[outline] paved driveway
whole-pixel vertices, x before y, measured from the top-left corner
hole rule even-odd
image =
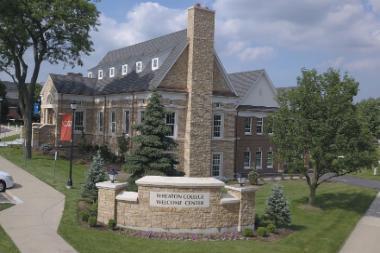
[[[0,169],[8,172],[12,175],[19,186],[13,189],[7,190],[7,194],[12,195],[20,199],[22,203],[7,209],[0,212],[0,224],[8,234],[22,253],[72,253],[76,252],[72,247],[57,234],[57,230],[62,214],[64,207],[64,195],[20,168],[0,156]]]

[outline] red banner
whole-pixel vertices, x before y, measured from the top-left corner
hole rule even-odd
[[[61,128],[61,132],[60,137],[61,141],[71,141],[71,137],[72,133],[71,134],[72,128],[72,114],[64,114],[62,117]]]

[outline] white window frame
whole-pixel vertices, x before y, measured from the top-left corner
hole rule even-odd
[[[117,119],[116,110],[112,110],[111,112],[110,110],[109,119],[109,132],[114,135],[115,133],[116,135],[117,129]],[[113,112],[115,116],[115,121],[112,121],[112,116]],[[113,125],[115,126],[114,130],[115,129],[113,132]]]
[[[142,113],[143,115],[145,113],[145,109],[140,109],[142,110],[138,110],[138,123],[141,124],[142,122]]]
[[[104,131],[104,111],[98,111],[97,116],[97,131],[101,133],[102,132]],[[100,116],[102,113],[102,121],[103,121],[101,125],[100,122],[101,124],[100,120]]]
[[[210,173],[212,177],[216,177],[219,178],[223,177],[223,152],[212,152],[212,158],[211,169],[211,173]],[[219,175],[217,175],[217,176],[213,174],[214,170],[214,155],[218,155],[220,156],[219,161],[220,161],[219,168]]]
[[[244,134],[247,135],[252,135],[252,118],[250,117],[245,117],[244,120]],[[247,131],[246,125],[247,119],[249,123],[249,131]]]
[[[103,71],[104,70],[100,69],[98,71],[98,78],[99,80],[103,79]]]
[[[92,72],[88,72],[87,77],[89,78],[93,78],[93,73]]]
[[[173,111],[167,111],[167,113],[174,113],[174,121],[173,134],[171,137],[170,135],[166,137],[170,137],[175,139],[176,137],[177,139],[177,121],[178,123],[177,116],[177,112]],[[166,117],[166,113],[165,116],[165,124],[168,125],[166,119],[167,119]]]
[[[252,159],[252,155],[250,150],[248,148],[245,152],[244,150],[243,157],[243,165],[244,169],[251,169]],[[247,152],[249,156],[248,158],[249,158],[248,162],[248,166],[246,166],[245,161],[245,156]]]
[[[267,168],[272,169],[274,164],[273,157],[273,151],[271,150],[270,149],[267,153],[267,158],[266,165],[267,163]],[[271,160],[272,164],[269,166],[268,164],[269,158],[269,154],[271,154]]]
[[[264,119],[263,117],[259,117],[257,118],[256,119],[256,133],[257,135],[261,135],[263,134],[264,124]],[[259,132],[257,131],[259,126],[260,126],[261,130],[260,131],[262,132]],[[261,122],[261,124],[260,125],[257,123]]]
[[[138,73],[142,72],[143,68],[143,66],[142,61],[137,61],[136,64],[136,73]]]
[[[125,75],[127,75],[128,71],[128,64],[124,64],[123,66],[122,64],[122,73],[123,77]]]
[[[219,139],[223,138],[224,134],[224,114],[220,112],[217,112],[213,114],[212,123],[213,123],[212,128],[212,138],[215,139]],[[220,132],[220,136],[215,136],[215,116],[219,116],[221,117],[220,121],[221,119]]]
[[[131,129],[131,113],[129,109],[128,110],[124,110],[123,113],[123,133],[126,134],[130,135]],[[128,132],[126,132],[126,114],[128,111],[128,120],[129,124],[128,128]]]
[[[262,169],[263,162],[262,155],[263,153],[261,149],[258,149],[255,153],[255,168],[258,169]],[[257,161],[257,153],[260,152],[260,166],[258,166]]]
[[[115,76],[115,69],[116,68],[112,67],[110,68],[109,69],[109,77],[112,78]]]
[[[73,118],[74,124],[74,133],[82,133],[82,131],[85,132],[86,128],[86,115],[85,110],[76,110],[74,113],[74,120]],[[76,124],[75,120],[77,112],[78,113],[79,113],[82,112],[83,114],[83,130],[80,130],[76,128]]]
[[[159,58],[157,57],[155,58],[153,58],[151,64],[152,69],[153,71],[158,69],[159,67]]]

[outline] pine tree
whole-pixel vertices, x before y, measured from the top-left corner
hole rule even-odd
[[[104,168],[104,162],[103,157],[102,159],[99,149],[97,153],[93,158],[92,163],[87,175],[85,184],[82,191],[82,197],[89,198],[94,201],[96,201],[98,196],[98,190],[96,187],[96,183],[100,182],[105,181],[109,178],[108,177],[107,173]]]
[[[177,145],[172,138],[168,137],[170,133],[170,129],[165,123],[166,112],[163,106],[160,102],[160,96],[157,91],[153,91],[144,114],[144,118],[140,124],[134,127],[139,133],[135,136],[131,138],[133,146],[132,154],[128,156],[126,165],[127,171],[131,174],[129,182],[133,185],[135,180],[145,175],[162,175],[173,176],[178,174],[174,167],[177,162],[174,156],[173,152]]]
[[[277,226],[287,226],[291,224],[291,215],[288,203],[284,194],[282,187],[278,185],[276,185],[272,188],[272,192],[271,196],[267,199],[267,204],[265,212],[266,219],[267,218]]]

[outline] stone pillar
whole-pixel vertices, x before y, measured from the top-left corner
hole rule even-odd
[[[206,177],[210,176],[211,158],[212,111],[213,68],[214,64],[214,26],[215,12],[208,9],[200,7],[199,4],[188,9],[188,22],[187,35],[189,43],[188,68],[187,85],[188,95],[188,99],[186,123],[184,149],[184,171],[186,176],[199,177]]]
[[[255,217],[255,192],[258,188],[254,186],[242,186],[244,187],[236,186],[225,186],[229,193],[240,200],[239,216],[238,225],[238,231],[240,232],[245,228],[250,228],[254,229]]]
[[[116,197],[118,193],[119,193],[126,188],[127,184],[128,183],[112,183],[109,181],[104,181],[106,182],[102,182],[95,184],[98,189],[98,210],[97,219],[98,223],[107,224],[110,219],[112,219],[116,220]]]

